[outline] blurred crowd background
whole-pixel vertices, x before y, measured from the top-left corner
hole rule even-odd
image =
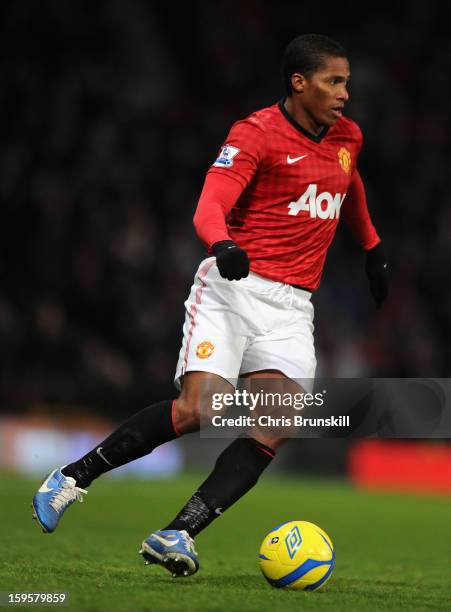
[[[197,2],[169,4],[141,0],[92,2],[14,0],[0,4],[0,200],[0,326],[1,408],[18,413],[40,403],[90,406],[114,419],[157,400],[174,396],[173,375],[179,351],[186,298],[198,263],[205,253],[194,232],[192,218],[205,175],[233,121],[284,96],[279,64],[286,44],[299,33],[318,32],[337,38],[349,51],[352,73],[351,100],[346,112],[360,124],[366,139],[359,167],[366,183],[370,209],[389,256],[392,273],[390,300],[377,313],[368,292],[363,255],[344,227],[340,228],[327,262],[322,286],[314,297],[319,374],[335,376],[446,377],[451,375],[451,290],[448,282],[451,251],[451,193],[447,179],[451,165],[450,112],[451,38],[439,1],[393,3],[388,12],[366,9],[363,19],[350,4],[323,5],[292,2]]]

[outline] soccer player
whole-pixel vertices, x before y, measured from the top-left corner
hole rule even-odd
[[[51,472],[33,499],[34,514],[45,533],[54,531],[64,511],[77,499],[81,501],[87,487],[102,474],[152,452],[155,447],[179,436],[200,429],[200,404],[207,389],[222,392],[233,390],[230,381],[239,377],[291,380],[314,379],[316,363],[313,336],[313,308],[310,295],[318,288],[326,255],[342,215],[366,254],[366,271],[377,307],[381,306],[387,294],[387,266],[381,243],[368,213],[363,183],[356,166],[363,140],[359,127],[342,113],[349,98],[347,86],[351,71],[343,46],[322,35],[310,34],[297,37],[286,48],[283,63],[286,97],[234,124],[207,175],[194,218],[195,229],[211,255],[200,263],[186,306],[183,341],[175,376],[179,397],[154,404],[135,414],[83,458]],[[140,551],[148,563],[161,564],[175,576],[192,575],[200,568],[193,538],[254,486],[284,440],[260,432],[254,436],[238,437],[220,454],[212,472],[172,521],[145,539]]]

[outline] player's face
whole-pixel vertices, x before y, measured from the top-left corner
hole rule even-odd
[[[336,57],[325,57],[321,67],[309,77],[305,78],[303,86],[302,105],[312,121],[317,126],[333,126],[342,115],[343,108],[349,97],[347,86],[350,76],[349,62],[346,58]]]

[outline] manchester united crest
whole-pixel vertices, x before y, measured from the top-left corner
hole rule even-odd
[[[201,359],[205,359],[209,357],[214,353],[215,347],[213,343],[207,340],[203,341],[197,345],[196,352],[197,357]]]
[[[351,170],[351,155],[349,151],[344,147],[343,147],[339,149],[338,153],[338,157],[340,165],[342,169],[345,173],[349,174]]]

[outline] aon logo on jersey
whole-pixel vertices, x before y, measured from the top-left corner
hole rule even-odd
[[[346,195],[338,193],[333,196],[328,192],[324,192],[317,194],[317,184],[310,184],[306,190],[297,201],[291,202],[288,206],[289,210],[288,214],[295,216],[302,210],[309,211],[311,218],[330,219],[334,218],[338,219],[340,214],[340,210]]]

